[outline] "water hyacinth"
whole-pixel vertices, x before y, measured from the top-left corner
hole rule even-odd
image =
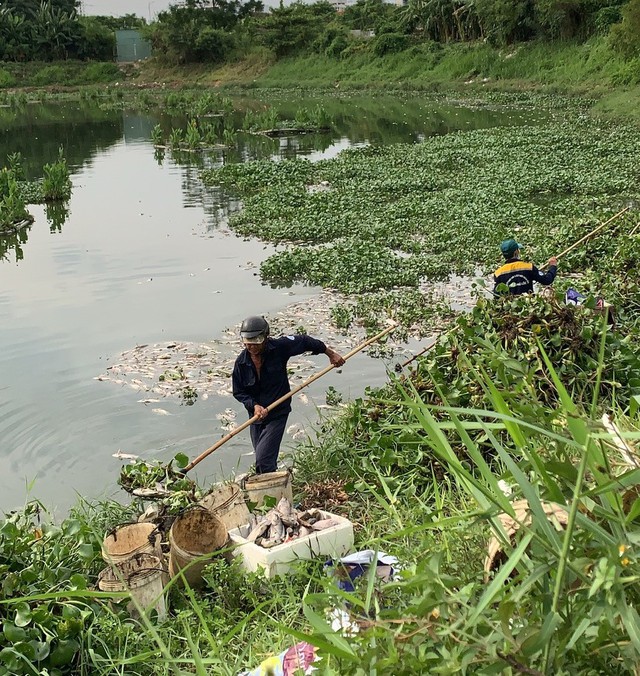
[[[233,185],[244,199],[244,209],[230,221],[237,233],[291,245],[289,249],[271,257],[262,266],[263,279],[277,284],[299,282],[319,284],[352,293],[404,285],[415,286],[424,278],[438,278],[447,273],[472,273],[478,264],[488,268],[499,262],[496,247],[501,239],[515,235],[527,243],[527,256],[545,258],[579,238],[628,200],[640,198],[637,182],[637,158],[640,147],[640,132],[635,128],[599,122],[568,114],[566,120],[557,120],[545,126],[525,126],[478,130],[428,138],[423,143],[347,150],[334,159],[313,163],[303,160],[274,162],[261,161],[205,172],[206,182]],[[331,189],[316,193],[306,188],[325,182]],[[355,265],[353,259],[366,259]]]

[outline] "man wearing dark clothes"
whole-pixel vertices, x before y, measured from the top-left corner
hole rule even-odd
[[[553,257],[548,260],[548,272],[543,272],[531,263],[520,260],[520,252],[521,246],[513,238],[501,242],[501,251],[506,260],[504,264],[497,269],[494,274],[494,293],[499,296],[501,292],[508,293],[503,289],[499,289],[499,285],[506,285],[509,294],[516,295],[533,292],[533,283],[537,282],[543,285],[549,285],[554,281],[557,271],[557,258]]]
[[[279,451],[291,407],[290,398],[270,412],[266,410],[269,405],[290,391],[287,373],[287,362],[291,357],[308,352],[315,354],[325,353],[333,366],[341,366],[345,363],[343,357],[319,340],[306,335],[287,336],[278,338],[269,338],[269,325],[263,317],[253,316],[242,321],[240,333],[245,348],[236,359],[232,376],[233,396],[244,405],[251,417],[257,416],[258,420],[250,426],[251,441],[255,452],[257,474],[276,471]]]

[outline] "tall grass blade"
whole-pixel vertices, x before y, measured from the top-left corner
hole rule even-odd
[[[492,602],[501,592],[511,573],[520,563],[528,546],[533,538],[532,533],[527,533],[522,538],[518,545],[513,551],[506,562],[503,564],[486,590],[479,600],[467,622],[472,626],[476,623],[482,614]]]

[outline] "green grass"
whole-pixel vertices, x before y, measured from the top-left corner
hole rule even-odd
[[[0,70],[0,88],[21,87],[64,87],[111,83],[125,78],[125,73],[113,62],[96,62],[64,61],[53,63],[32,62],[26,63],[2,63]]]
[[[627,61],[611,50],[606,41],[600,37],[583,44],[526,43],[499,50],[486,44],[453,44],[421,43],[399,54],[376,57],[366,51],[340,60],[316,55],[282,60],[272,65],[256,82],[262,86],[319,86],[323,85],[384,87],[391,85],[401,85],[413,89],[431,89],[448,86],[516,87],[554,87],[567,92],[587,92],[595,85],[603,88],[638,84],[640,73],[637,61]]]

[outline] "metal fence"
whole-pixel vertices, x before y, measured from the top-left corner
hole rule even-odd
[[[143,39],[139,31],[130,29],[116,31],[116,43],[117,53],[116,60],[119,62],[129,62],[142,60],[151,57],[151,45],[147,40]]]

